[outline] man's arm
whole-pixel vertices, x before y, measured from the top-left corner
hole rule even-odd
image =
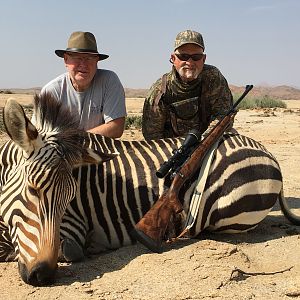
[[[125,124],[125,117],[121,117],[110,121],[107,123],[100,125],[89,130],[86,130],[91,133],[98,134],[108,137],[113,138],[120,138],[122,135],[124,130]]]
[[[164,137],[164,133],[166,118],[166,109],[162,101],[159,101],[157,105],[154,102],[157,96],[160,91],[161,85],[161,79],[160,79],[150,88],[149,93],[144,102],[143,108],[142,121],[142,134],[146,140],[150,140],[159,139]]]
[[[203,135],[205,136],[218,122],[218,121],[222,119],[232,107],[233,103],[233,99],[232,94],[229,87],[226,79],[217,68],[214,68],[208,71],[212,73],[208,77],[208,82],[206,85],[206,90],[205,97],[207,102],[209,102],[210,110],[210,116],[211,114],[210,122],[208,128]],[[231,124],[230,129],[233,124]]]

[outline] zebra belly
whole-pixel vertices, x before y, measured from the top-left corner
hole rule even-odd
[[[254,228],[265,218],[276,202],[282,188],[282,176],[277,161],[264,149],[254,146],[250,147],[249,145],[229,148],[225,143],[217,150],[215,159],[211,166],[203,195],[200,203],[199,212],[194,226],[191,231],[191,236],[197,236],[203,229],[214,231],[237,232],[247,231]]]

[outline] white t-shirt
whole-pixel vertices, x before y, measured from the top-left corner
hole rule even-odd
[[[126,116],[125,95],[124,89],[117,75],[113,71],[101,69],[97,69],[96,73],[90,86],[85,92],[79,92],[75,90],[72,84],[68,73],[64,73],[51,81],[42,88],[41,93],[49,92],[57,99],[62,102],[64,106],[68,107],[71,113],[79,115],[80,125],[82,129],[87,130],[115,119]]]

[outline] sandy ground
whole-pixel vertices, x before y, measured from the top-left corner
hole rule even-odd
[[[203,234],[200,240],[187,240],[165,247],[163,254],[154,254],[139,244],[108,253],[72,265],[62,264],[58,268],[56,284],[48,287],[33,287],[25,284],[19,277],[16,263],[0,263],[0,299],[123,299],[273,299],[291,299],[300,298],[300,227],[292,226],[282,215],[277,205],[273,210],[257,229],[246,234],[229,235],[219,234]],[[290,200],[299,202],[296,206],[300,207],[300,177],[298,168],[300,167],[300,101],[287,101],[289,109],[240,111],[236,118],[235,127],[241,133],[254,138],[264,144],[277,158],[280,163],[284,177],[285,195]],[[142,100],[127,100],[127,106],[129,114],[140,113]],[[132,138],[141,139],[141,133],[129,129],[124,135],[124,139]]]

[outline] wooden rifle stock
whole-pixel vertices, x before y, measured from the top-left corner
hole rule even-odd
[[[151,250],[158,253],[161,252],[161,247],[163,238],[170,220],[171,216],[181,212],[183,208],[178,198],[179,192],[185,182],[193,176],[196,171],[200,168],[203,160],[208,151],[219,138],[221,138],[224,133],[233,122],[237,110],[235,109],[240,102],[252,88],[254,86],[246,86],[246,89],[242,96],[237,100],[232,109],[228,112],[226,116],[217,123],[194,151],[189,158],[175,175],[169,189],[162,194],[152,207],[136,225],[134,230],[132,232],[132,236]]]

